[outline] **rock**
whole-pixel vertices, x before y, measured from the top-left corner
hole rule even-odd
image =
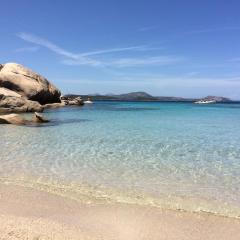
[[[32,121],[38,123],[45,123],[50,121],[46,119],[42,116],[42,115],[36,112],[33,114],[33,116]]]
[[[69,100],[64,100],[66,103],[66,105],[72,105],[83,106],[84,104],[84,102],[81,97],[76,97],[76,98]]]
[[[44,110],[45,109],[52,108],[56,108],[63,107],[67,105],[65,102],[65,101],[60,102],[62,103],[52,103],[43,105]]]
[[[79,95],[64,95],[66,96],[61,96],[61,101],[64,101],[66,105],[77,105],[81,106],[84,105],[84,101],[83,100]]]
[[[23,125],[33,125],[37,123],[45,123],[50,121],[46,119],[42,116],[42,115],[36,112],[33,115],[32,120],[25,119],[22,115],[18,114],[11,113],[11,114],[4,115],[0,115],[0,124],[6,124]]]
[[[4,115],[0,115],[0,124],[10,124],[21,125],[25,125],[27,122],[22,116],[18,114],[15,114],[11,113],[13,114]]]
[[[42,112],[43,110],[43,106],[39,104],[40,103],[34,101],[28,100],[22,97],[13,96],[9,96],[1,95],[0,93],[0,112],[4,113],[17,112],[36,112],[34,111]]]
[[[19,97],[20,99],[21,95],[13,91],[6,88],[1,88],[0,86],[0,96],[3,95],[3,96],[12,97]]]
[[[60,102],[60,98],[61,94],[59,90],[49,82],[46,78],[19,64],[13,63],[9,63],[5,64],[0,64],[0,87],[11,90],[15,92],[29,100],[37,101],[41,104],[53,103]]]

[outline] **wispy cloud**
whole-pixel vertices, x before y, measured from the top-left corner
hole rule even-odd
[[[64,57],[64,59],[60,61],[64,64],[69,65],[85,65],[97,67],[138,67],[148,65],[162,65],[171,64],[183,60],[183,58],[172,56],[150,56],[138,58],[133,57],[125,58],[118,58],[115,56],[111,59],[107,58],[102,56],[111,53],[123,52],[130,53],[128,52],[146,51],[150,51],[158,49],[158,50],[162,48],[156,48],[150,47],[146,45],[141,45],[117,48],[103,49],[81,53],[74,53],[67,50],[53,43],[46,39],[27,33],[18,33],[17,36],[25,41],[44,47],[55,53],[60,56]],[[97,57],[101,54],[101,58]]]
[[[38,46],[34,46],[32,47],[26,47],[20,48],[13,50],[16,52],[35,52],[39,50],[39,47]]]
[[[135,50],[137,51],[138,50],[140,51],[148,49],[145,47],[147,46],[134,46],[130,47],[118,48],[106,49],[93,51],[80,54],[78,55],[83,57],[88,56],[90,56],[103,54],[110,53],[119,52]]]
[[[172,64],[184,60],[184,58],[177,57],[171,56],[157,56],[159,57],[155,57],[135,58],[124,58],[116,59],[101,61],[100,64],[101,66],[108,67],[114,67],[118,68],[131,67],[152,66],[156,65],[160,66]],[[82,60],[78,61],[79,60],[66,59],[62,61],[62,62],[67,65],[81,65],[83,64]]]
[[[25,33],[18,33],[17,36],[22,39],[28,42],[32,43],[45,47],[54,52],[60,55],[70,58],[74,59],[78,59],[79,56],[78,55],[65,50],[65,49],[62,48],[49,41],[45,39],[31,34]]]
[[[171,56],[158,56],[156,57],[149,57],[138,59],[140,58],[124,58],[117,60],[113,61],[112,64],[118,67],[129,67],[134,66],[153,65],[166,65],[178,62],[183,60],[183,58]]]

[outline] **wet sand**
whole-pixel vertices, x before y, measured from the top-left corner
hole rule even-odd
[[[30,188],[11,185],[0,184],[0,239],[32,239],[36,240],[45,239],[55,239],[59,240],[64,239],[123,240],[198,240],[240,240],[240,220],[236,219],[217,216],[205,213],[197,214],[178,211],[162,210],[157,208],[123,204],[84,204],[64,197]]]

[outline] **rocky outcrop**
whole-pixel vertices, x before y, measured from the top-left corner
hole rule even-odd
[[[17,93],[26,99],[39,102],[41,104],[53,103],[60,102],[60,98],[61,94],[60,91],[45,78],[29,69],[19,64],[13,63],[9,63],[5,64],[0,64],[0,87],[11,90]]]
[[[17,112],[15,113],[26,112],[41,112],[47,108],[54,108],[63,107],[67,105],[75,105],[80,106],[84,105],[83,100],[79,97],[72,98],[66,99],[61,100],[61,95],[60,91],[45,78],[29,69],[19,64],[13,63],[9,63],[5,64],[0,64],[0,113],[10,113]]]
[[[84,103],[83,99],[79,96],[62,96],[61,99],[61,101],[65,103],[65,105],[76,105],[80,106],[84,105]]]

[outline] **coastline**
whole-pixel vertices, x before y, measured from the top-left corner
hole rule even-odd
[[[44,191],[26,187],[0,183],[0,229],[1,235],[0,239],[107,239],[130,239],[185,239],[229,239],[236,240],[240,238],[240,220],[232,218],[218,216],[206,213],[190,213],[181,211],[165,210],[149,206],[141,206],[133,204],[117,203],[112,204],[108,203],[99,204],[78,202],[72,199]]]
[[[166,210],[190,213],[191,214],[199,214],[203,213],[219,217],[231,218],[240,220],[240,209],[236,206],[211,199],[195,198],[187,196],[161,195],[155,196],[139,191],[128,190],[126,189],[123,191],[122,189],[106,187],[107,186],[91,185],[88,183],[77,183],[65,181],[58,179],[51,180],[47,178],[37,178],[33,176],[19,175],[14,178],[4,177],[0,177],[0,185],[22,187],[44,192],[75,201],[82,204],[103,204],[109,205],[120,204],[133,205],[143,207],[148,207],[162,210]]]

